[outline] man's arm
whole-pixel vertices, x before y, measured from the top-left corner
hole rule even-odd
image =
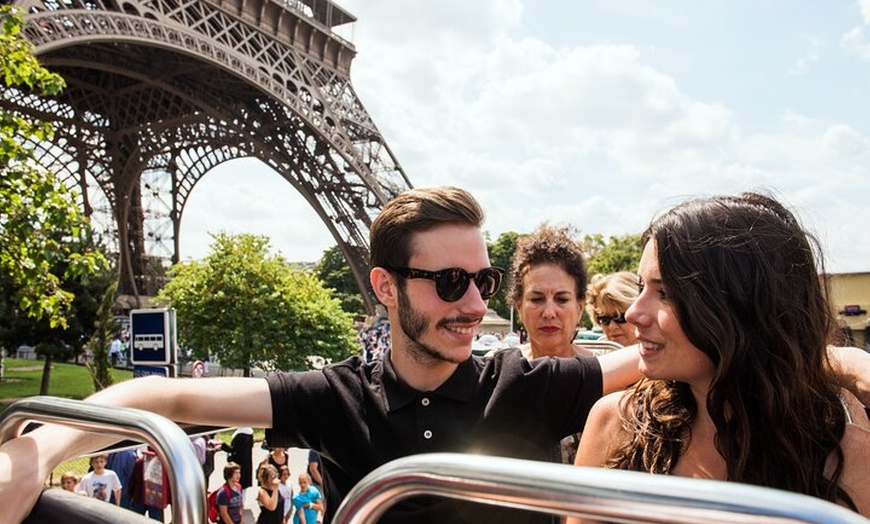
[[[271,427],[272,421],[271,399],[267,382],[259,378],[226,377],[187,379],[172,379],[157,377],[145,377],[126,381],[92,395],[85,401],[103,405],[131,407],[157,413],[175,421],[201,425]],[[45,479],[55,467],[65,460],[111,445],[119,439],[48,424],[0,446],[0,500],[17,500],[20,504],[0,504],[0,522],[20,522],[27,515],[40,494]]]
[[[870,354],[858,348],[829,346],[828,355],[832,370],[839,384],[851,392],[866,406],[870,406]]]
[[[316,461],[310,461],[308,467],[308,469],[312,479],[318,486],[323,486],[323,479],[320,470],[320,464]]]
[[[598,357],[602,372],[603,394],[605,395],[625,388],[642,378],[641,374],[638,367],[639,362],[638,345],[630,346],[614,351],[609,352]]]

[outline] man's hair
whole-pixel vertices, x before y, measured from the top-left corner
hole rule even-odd
[[[223,470],[223,476],[224,480],[228,481],[233,475],[235,471],[240,471],[241,469],[240,465],[231,461],[226,463]]]
[[[585,295],[587,282],[585,261],[581,245],[573,237],[573,230],[569,227],[556,227],[545,224],[541,224],[533,234],[522,237],[518,240],[511,267],[509,293],[512,301],[516,304],[521,304],[524,289],[523,278],[531,268],[544,264],[553,264],[559,267],[575,280],[575,295],[578,301],[582,301]]]
[[[370,267],[394,266],[399,267],[406,266],[412,255],[412,237],[414,233],[423,232],[444,224],[462,224],[480,228],[483,224],[484,216],[482,209],[474,197],[466,191],[456,187],[446,186],[442,187],[409,190],[400,194],[385,205],[381,212],[372,223],[370,230]]]
[[[609,313],[613,310],[622,315],[639,295],[637,274],[627,271],[607,274],[596,274],[591,280],[586,292],[586,309],[590,317],[594,322],[596,314],[601,314],[603,311]]]

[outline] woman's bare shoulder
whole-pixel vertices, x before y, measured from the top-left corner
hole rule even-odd
[[[867,471],[870,471],[870,429],[851,423],[847,427],[841,442],[844,455],[844,471],[840,482],[841,486],[850,496],[863,516],[870,518],[870,492],[867,488]]]

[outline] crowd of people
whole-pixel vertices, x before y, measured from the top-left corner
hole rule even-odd
[[[490,299],[500,288],[506,272],[489,264],[479,202],[458,187],[407,190],[385,205],[370,227],[371,284],[390,325],[390,346],[377,358],[353,357],[315,371],[279,373],[263,378],[223,377],[189,380],[148,377],[115,385],[90,397],[87,402],[144,409],[184,423],[270,428],[269,442],[279,457],[259,470],[258,500],[271,516],[287,500],[275,492],[280,481],[280,447],[309,448],[319,453],[319,471],[329,501],[341,501],[364,475],[393,459],[417,453],[466,452],[545,461],[570,459],[562,452],[565,437],[580,438],[575,464],[745,482],[815,496],[870,517],[870,496],[863,481],[870,458],[870,422],[862,408],[847,414],[840,399],[847,387],[864,404],[870,403],[870,356],[860,349],[829,346],[834,323],[820,281],[820,252],[792,214],[775,199],[753,193],[696,200],[679,206],[653,221],[645,235],[636,296],[589,290],[581,254],[560,229],[544,225],[521,246],[509,273],[511,296],[528,331],[528,345],[471,357],[471,346]],[[35,501],[41,485],[40,474],[69,456],[82,454],[112,442],[111,438],[47,424],[0,446],[0,495],[22,502],[14,507],[0,506],[0,522],[18,522]],[[550,515],[420,495],[400,501],[384,513],[381,523],[551,523]],[[573,344],[577,322],[584,306],[613,339],[626,334],[636,337],[637,344],[591,358]],[[328,523],[338,504],[323,504],[305,471],[306,488],[289,498],[301,523],[322,514]],[[232,462],[224,477],[235,486],[244,484],[241,465]],[[224,494],[227,508],[235,497]]]

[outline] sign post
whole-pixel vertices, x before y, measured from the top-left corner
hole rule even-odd
[[[177,360],[177,348],[175,311],[171,309],[142,309],[130,311],[130,352],[131,361],[134,365],[134,376],[154,375],[175,376],[175,364]]]

